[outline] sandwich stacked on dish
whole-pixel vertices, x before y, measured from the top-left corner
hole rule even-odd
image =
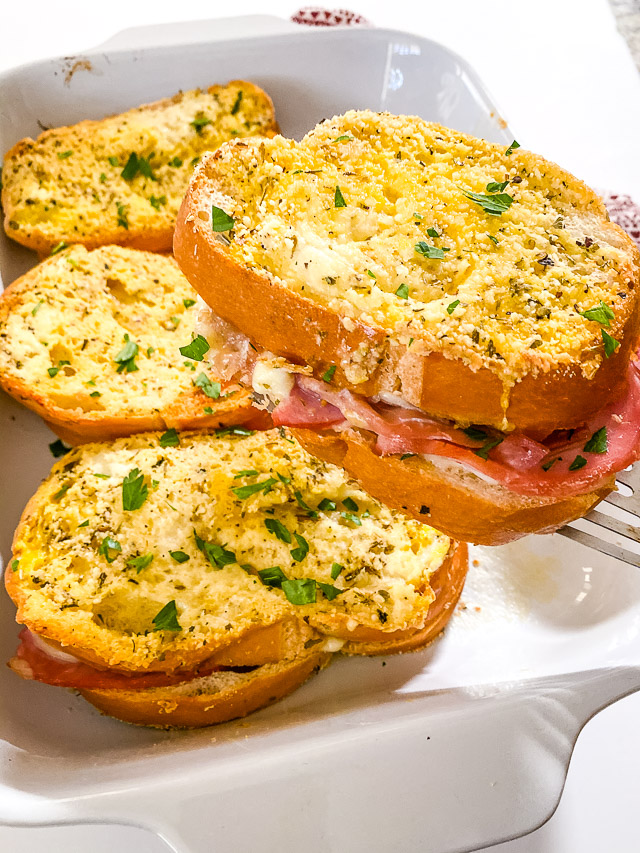
[[[354,111],[319,124],[300,143],[280,137],[231,141],[201,158],[175,226],[174,253],[182,271],[213,311],[197,329],[199,346],[213,365],[235,364],[235,377],[253,388],[255,401],[270,412],[275,424],[290,426],[296,438],[315,456],[340,465],[376,498],[461,540],[497,545],[533,532],[550,532],[589,511],[615,487],[615,475],[638,458],[640,443],[640,380],[635,352],[638,343],[640,258],[634,242],[609,219],[600,198],[567,172],[514,144],[507,148],[410,117]],[[244,334],[253,346],[240,369],[230,352]]]
[[[6,585],[23,628],[11,668],[24,678],[78,690],[102,711],[129,722],[163,727],[208,725],[241,716],[284,696],[329,662],[332,653],[379,654],[419,649],[439,634],[453,611],[467,572],[467,547],[373,498],[340,467],[309,455],[283,427],[273,430],[270,415],[251,406],[250,391],[238,383],[252,348],[246,337],[219,320],[200,319],[196,295],[171,256],[153,253],[169,249],[178,208],[197,158],[230,138],[259,136],[265,144],[276,129],[270,98],[251,84],[237,81],[205,92],[191,92],[108,119],[50,131],[15,146],[5,158],[3,204],[8,236],[50,257],[11,285],[0,300],[0,387],[38,413],[73,450],[57,440],[50,447],[60,459],[23,512],[6,572]],[[220,353],[213,361],[202,359],[207,345],[195,329],[204,322]]]

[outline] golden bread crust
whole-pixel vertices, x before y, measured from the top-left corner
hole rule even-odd
[[[236,386],[214,400],[193,383],[203,368],[181,357],[178,348],[190,341],[195,326],[196,295],[171,257],[111,246],[90,251],[78,246],[52,257],[13,282],[0,297],[0,388],[40,415],[59,436],[72,444],[115,438],[141,432],[171,428],[182,429],[209,429],[252,421],[263,428],[270,420],[251,406],[249,392]],[[125,344],[125,335],[129,335],[138,347],[134,372],[118,371],[120,365],[114,360]]]
[[[443,318],[432,321],[433,339],[416,329],[401,334],[396,323],[385,325],[375,312],[345,307],[339,300],[311,295],[312,287],[294,285],[271,268],[271,254],[254,260],[248,249],[267,229],[260,220],[262,207],[251,200],[250,218],[258,236],[240,224],[249,209],[241,188],[240,165],[253,169],[248,194],[259,184],[260,157],[266,161],[262,141],[231,142],[204,157],[194,175],[179,213],[174,238],[174,253],[184,273],[214,312],[237,327],[261,347],[291,361],[310,365],[318,378],[332,365],[336,365],[332,383],[369,397],[387,391],[436,416],[462,423],[488,424],[499,429],[546,430],[575,427],[625,390],[627,364],[640,335],[640,303],[637,297],[640,255],[631,238],[609,220],[601,200],[586,186],[556,166],[528,152],[516,152],[506,159],[500,147],[407,117],[410,128],[420,125],[454,139],[456,145],[475,147],[516,177],[542,172],[560,187],[558,211],[568,211],[601,239],[616,260],[596,259],[563,225],[555,229],[578,259],[570,257],[571,271],[582,263],[616,309],[607,332],[621,344],[608,358],[604,357],[600,324],[585,319],[572,304],[562,308],[582,349],[562,352],[562,335],[549,333],[548,353],[534,341],[509,368],[495,355],[482,354],[475,339],[449,346],[441,342],[467,331],[459,306],[449,312],[438,302]],[[278,166],[315,136],[323,135],[328,163],[337,147],[325,136],[347,131],[354,116],[371,115],[352,113],[315,128],[299,145],[277,137],[266,144],[267,153]],[[210,216],[212,203],[235,215],[238,233],[229,245],[212,231]],[[267,246],[277,258],[299,251],[299,232],[292,225],[294,236],[285,238],[278,231]],[[539,266],[530,276],[538,288],[552,289],[556,284],[544,285],[549,267]],[[536,328],[528,315],[538,303],[532,297],[530,306],[524,301],[522,324]],[[553,316],[555,294],[544,292],[551,307],[540,307],[542,317]],[[478,229],[478,210],[460,212]],[[437,332],[456,319],[459,324],[441,339]],[[486,240],[487,246],[477,250],[482,259],[496,248]],[[405,311],[405,299],[397,299],[392,311]],[[504,317],[504,334],[509,343],[510,317]],[[378,271],[376,280],[392,276],[390,270]],[[287,168],[266,181],[282,181]],[[493,227],[493,218],[483,214],[486,228]],[[455,288],[446,299],[451,307],[457,294]],[[486,323],[497,324],[494,314],[487,312]],[[524,194],[522,179],[513,192]],[[385,113],[378,118],[382,126],[389,117]],[[304,228],[315,224],[310,217]],[[509,212],[519,210],[516,201]]]
[[[267,665],[247,674],[221,673],[194,681],[190,686],[191,692],[185,692],[186,684],[180,691],[172,687],[140,690],[79,690],[81,695],[102,712],[126,722],[158,728],[192,728],[208,726],[243,717],[288,695],[330,662],[331,655],[311,650],[300,654],[297,658],[274,665]]]
[[[453,538],[480,545],[499,545],[514,541],[530,533],[552,532],[589,512],[616,487],[614,477],[594,492],[556,500],[520,496],[498,486],[486,489],[478,478],[453,478],[422,459],[414,458],[402,460],[397,456],[378,457],[359,431],[351,429],[336,433],[318,433],[312,430],[294,429],[293,433],[302,446],[315,456],[341,466],[379,500],[413,518],[425,520]],[[424,505],[425,495],[429,496],[429,506]]]
[[[36,139],[22,139],[4,156],[2,200],[6,235],[45,256],[60,242],[79,243],[89,248],[111,243],[156,252],[170,249],[177,210],[195,162],[205,149],[212,149],[233,136],[270,135],[277,131],[272,101],[264,91],[250,82],[235,80],[223,86],[217,85],[205,90],[192,90],[97,121],[87,120],[72,126],[47,130]],[[127,179],[121,175],[132,153],[144,159],[145,165]],[[75,189],[88,183],[92,192]]]

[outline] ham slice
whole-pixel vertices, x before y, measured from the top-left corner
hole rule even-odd
[[[51,685],[79,689],[139,689],[168,686],[192,680],[230,667],[213,666],[206,661],[197,668],[187,672],[169,673],[155,672],[143,674],[129,674],[111,669],[101,670],[93,667],[79,660],[72,660],[70,655],[60,654],[54,649],[47,651],[46,645],[40,638],[36,638],[27,628],[23,628],[19,635],[20,643],[15,656],[9,662],[9,666],[24,678],[38,681]]]
[[[293,393],[273,410],[275,424],[317,429],[352,427],[367,430],[375,435],[375,449],[380,455],[403,454],[438,455],[461,463],[516,493],[527,496],[559,498],[588,493],[596,489],[640,457],[640,360],[629,364],[627,392],[624,397],[606,407],[575,431],[556,433],[541,441],[521,433],[505,435],[493,430],[464,430],[414,409],[371,402],[344,389],[334,389],[324,382],[298,374]],[[591,437],[600,430],[606,437],[604,452],[584,449]]]

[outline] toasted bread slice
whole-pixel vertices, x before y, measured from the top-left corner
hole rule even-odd
[[[114,246],[89,251],[78,246],[57,254],[13,283],[0,298],[0,387],[42,416],[59,436],[72,443],[106,439],[152,429],[214,427],[247,422],[264,423],[264,416],[253,409],[247,392],[235,385],[221,390],[210,370],[181,355],[178,349],[191,341],[197,312],[196,295],[171,257]],[[121,359],[127,345],[134,356],[126,362]]]
[[[332,655],[312,648],[301,652],[296,657],[261,666],[248,672],[222,671],[172,687],[137,690],[80,690],[81,695],[104,713],[130,723],[158,728],[192,728],[212,725],[245,716],[288,695],[311,676],[329,663]]]
[[[546,431],[576,426],[624,391],[627,365],[640,329],[639,287],[640,256],[633,240],[609,220],[602,201],[589,188],[557,166],[527,151],[509,149],[412,117],[353,111],[320,124],[299,143],[286,139],[230,141],[202,159],[183,202],[174,240],[175,257],[189,280],[215,312],[269,352],[312,367],[317,378],[334,368],[333,383],[365,396],[390,393],[436,417],[499,428]]]
[[[387,643],[387,651],[404,649],[407,636],[443,622],[431,579],[440,590],[444,577],[454,576],[454,592],[444,600],[450,613],[466,573],[466,551],[432,528],[383,507],[334,466],[312,458],[286,432],[273,430],[241,436],[183,433],[177,446],[163,446],[158,433],[138,435],[107,444],[82,445],[57,463],[26,509],[14,539],[14,558],[6,572],[6,588],[18,607],[17,620],[39,635],[92,666],[132,673],[185,672],[227,650],[232,657],[215,657],[215,663],[239,663],[231,645],[272,624],[287,623],[283,644],[296,655],[301,646],[338,650],[343,641]]]
[[[107,118],[44,131],[36,140],[22,139],[4,157],[2,201],[6,234],[16,241],[45,255],[62,241],[92,247],[113,243],[154,251],[170,250],[177,212],[195,163],[204,151],[216,149],[220,143],[235,136],[270,135],[277,129],[271,99],[258,87],[246,81],[235,81],[223,86],[211,86],[207,91],[193,90]]]

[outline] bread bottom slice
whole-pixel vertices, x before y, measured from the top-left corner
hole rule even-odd
[[[305,429],[291,429],[292,433],[306,450],[320,459],[341,466],[378,500],[434,527],[452,538],[479,545],[499,545],[513,541],[527,534],[553,532],[569,522],[585,515],[615,488],[614,476],[592,493],[558,499],[519,495],[496,483],[484,480],[455,461],[442,459],[430,461],[417,457],[402,459],[397,456],[378,456],[362,434],[356,429],[321,433]],[[429,505],[424,505],[424,497],[429,494]]]
[[[100,689],[79,691],[81,695],[103,713],[129,723],[163,729],[204,727],[243,717],[288,695],[330,662],[331,654],[312,648],[291,659],[261,666],[248,672],[222,671],[169,687],[133,690]]]

